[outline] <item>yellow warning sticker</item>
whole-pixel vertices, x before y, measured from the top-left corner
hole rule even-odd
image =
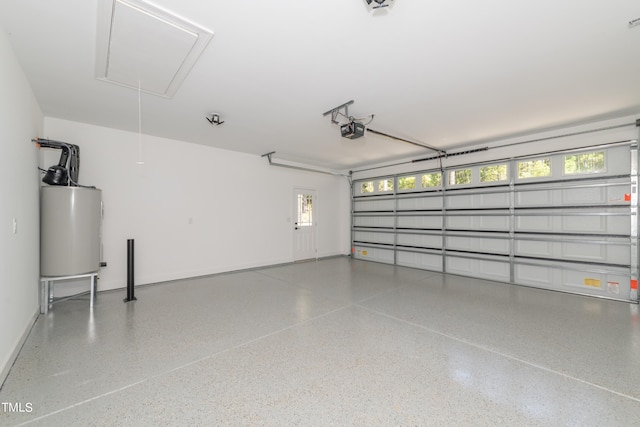
[[[596,287],[601,288],[601,281],[598,279],[589,278],[585,278],[584,281],[584,285],[587,286],[592,287]]]
[[[367,256],[368,255],[368,251],[364,250],[363,249],[361,253],[363,256]]]

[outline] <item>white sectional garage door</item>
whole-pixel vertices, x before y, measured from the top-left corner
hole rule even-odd
[[[488,163],[466,165],[452,169],[434,170],[354,181],[352,203],[352,251],[355,258],[587,295],[637,302],[638,254],[637,182],[638,176],[636,141],[630,141],[576,150],[547,153]]]

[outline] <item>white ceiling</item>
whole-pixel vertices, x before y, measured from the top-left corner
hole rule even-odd
[[[401,157],[423,155],[429,150],[373,134],[354,140],[341,138],[339,128],[321,114],[351,99],[349,114],[358,117],[376,114],[371,129],[445,149],[599,119],[640,113],[640,26],[631,28],[628,21],[640,18],[640,3],[636,0],[530,0],[386,0],[391,6],[373,12],[364,0],[288,0],[272,1],[220,0],[152,0],[153,4],[215,33],[172,99],[142,93],[142,133],[260,155],[276,150],[276,157],[340,170]],[[132,131],[138,131],[138,91],[95,79],[97,0],[3,0],[0,4],[0,24],[7,33],[45,115]],[[213,127],[204,117],[215,111],[226,123]]]

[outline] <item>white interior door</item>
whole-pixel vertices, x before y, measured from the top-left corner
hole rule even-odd
[[[315,190],[299,189],[294,189],[293,240],[293,255],[294,261],[313,259],[317,257],[316,239],[317,196]]]

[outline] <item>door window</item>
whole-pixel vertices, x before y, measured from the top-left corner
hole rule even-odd
[[[307,194],[297,194],[297,220],[296,225],[300,227],[313,226],[313,195]]]

